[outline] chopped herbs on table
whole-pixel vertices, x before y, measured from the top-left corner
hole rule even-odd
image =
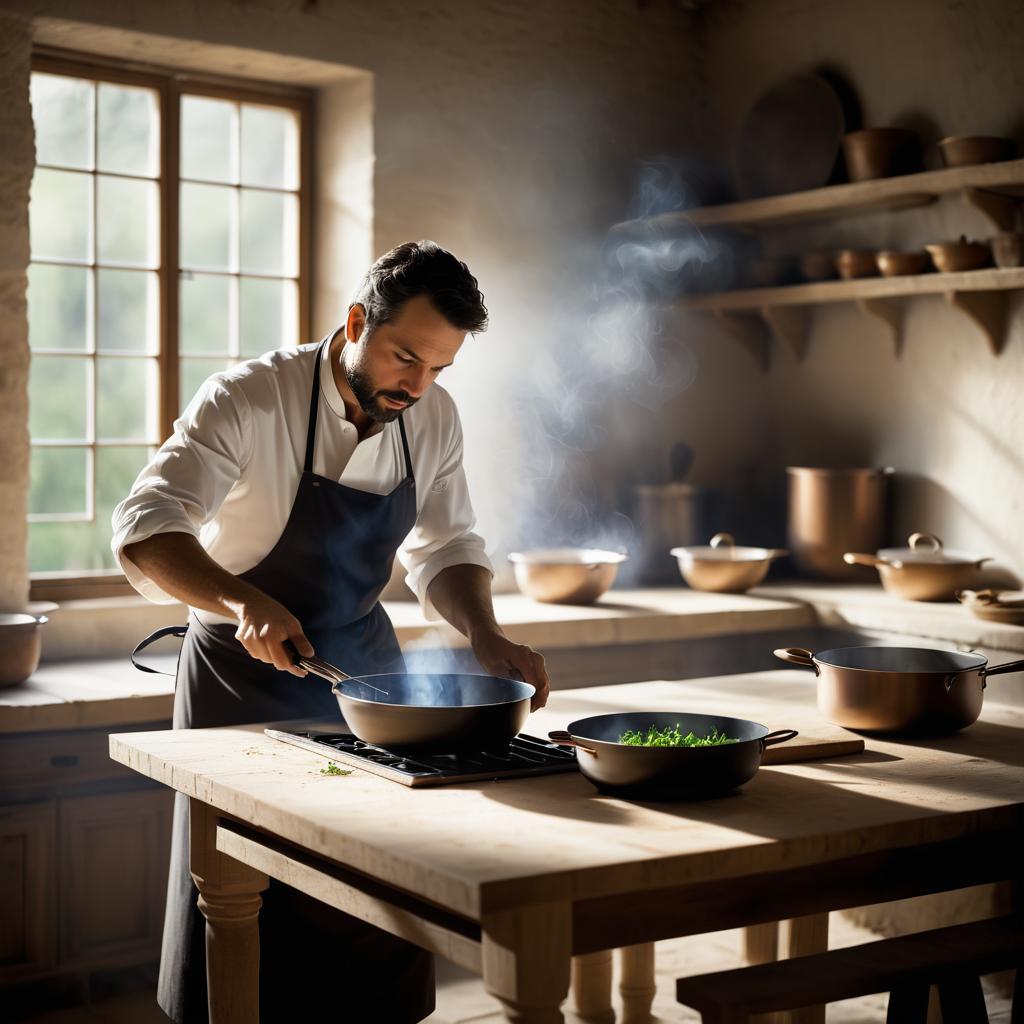
[[[352,774],[352,770],[343,769],[333,762],[329,760],[327,767],[320,769],[320,774],[330,776],[347,776]]]
[[[714,728],[708,736],[696,736],[692,731],[683,736],[678,723],[671,727],[659,728],[653,725],[644,732],[640,730],[628,730],[621,735],[619,742],[627,745],[651,747],[697,747],[718,746],[738,742],[738,740],[730,737]]]

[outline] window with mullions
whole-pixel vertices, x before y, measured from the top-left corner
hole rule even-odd
[[[31,483],[29,509],[29,565],[35,579],[81,579],[96,574],[107,577],[116,570],[109,547],[111,512],[204,379],[242,359],[303,340],[301,211],[308,197],[300,186],[303,99],[276,100],[248,89],[183,83],[169,74],[122,72],[42,60],[32,73],[31,90],[37,157],[30,202],[29,337],[32,355],[30,382]]]

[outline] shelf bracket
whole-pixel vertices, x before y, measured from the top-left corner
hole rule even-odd
[[[713,315],[726,332],[739,341],[749,350],[763,371],[768,372],[771,364],[771,336],[765,323],[757,313],[714,310]]]
[[[1015,227],[1018,207],[1020,202],[1016,197],[972,187],[966,187],[963,191],[964,198],[969,205],[977,209],[988,218],[998,231],[1005,232],[1013,231]]]
[[[761,316],[767,324],[774,339],[788,344],[798,361],[802,361],[806,354],[808,339],[807,325],[808,321],[808,313],[806,307],[796,306],[763,306],[761,310]]]
[[[949,304],[965,313],[981,330],[993,354],[999,356],[1005,341],[1007,314],[1007,293],[1003,291],[950,291],[945,293]]]
[[[897,358],[900,356],[901,349],[903,318],[903,302],[899,299],[873,298],[864,298],[856,301],[857,307],[865,314],[880,320],[889,329]]]

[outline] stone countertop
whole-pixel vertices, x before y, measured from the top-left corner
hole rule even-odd
[[[702,593],[683,588],[613,590],[593,606],[544,605],[517,594],[495,595],[496,617],[511,638],[541,649],[661,642],[812,626],[821,624],[935,639],[942,643],[1024,653],[1024,628],[981,621],[959,604],[911,602],[892,597],[876,585],[785,581],[762,586],[746,596]],[[107,727],[169,720],[174,688],[172,677],[137,672],[125,658],[47,662],[22,686],[0,690],[0,733]],[[402,646],[466,648],[468,642],[445,622],[427,623],[415,601],[386,603]],[[173,658],[167,657],[167,667],[173,670]]]
[[[544,605],[517,594],[495,595],[496,616],[510,638],[542,649],[656,642],[813,625],[814,609],[799,601],[768,597],[699,593],[681,587],[611,592],[592,606]],[[27,683],[0,691],[0,733],[108,727],[170,719],[174,685],[173,677],[136,671],[127,658],[120,659],[84,659],[44,662]],[[402,647],[465,648],[469,643],[446,622],[428,623],[416,602],[392,602],[385,604]],[[165,662],[165,669],[173,671],[174,657],[146,654],[147,663]]]
[[[1011,652],[1024,652],[1024,627],[986,621],[975,617],[968,608],[956,602],[923,602],[901,599],[883,590],[880,585],[799,581],[785,581],[763,585],[751,592],[751,596],[805,604],[814,611],[817,624],[829,626],[843,626],[861,630],[876,631],[933,639],[946,644]]]

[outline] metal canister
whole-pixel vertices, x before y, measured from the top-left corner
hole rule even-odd
[[[697,545],[705,539],[703,508],[707,495],[703,489],[687,483],[674,482],[661,485],[649,484],[637,485],[635,489],[635,515],[640,550],[636,552],[638,581],[647,584],[682,584],[675,557],[671,554],[672,548]]]
[[[874,551],[885,543],[888,479],[893,472],[892,467],[848,469],[835,469],[811,467],[787,467],[788,493],[787,547],[796,566],[802,574],[830,580],[858,580],[872,578],[862,567],[844,563],[845,551]]]

